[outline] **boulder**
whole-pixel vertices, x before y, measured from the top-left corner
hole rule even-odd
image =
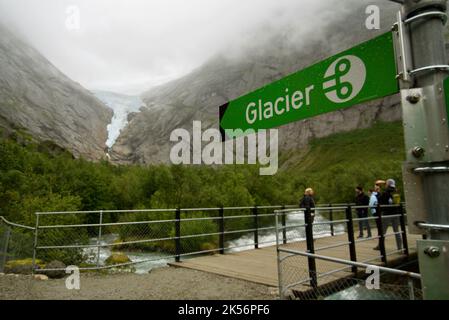
[[[51,270],[40,273],[44,274],[50,278],[55,279],[63,278],[66,274],[65,269],[66,269],[66,265],[62,262],[57,260],[54,260],[46,265],[44,269],[57,269],[55,270]]]
[[[122,253],[114,253],[106,259],[105,263],[108,265],[117,265],[131,262],[130,258],[126,255]]]
[[[49,277],[43,274],[37,274],[32,277],[36,280],[43,281],[49,280]]]

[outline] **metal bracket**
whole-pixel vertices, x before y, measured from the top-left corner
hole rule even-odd
[[[409,71],[409,75],[412,76],[416,75],[415,74],[427,71],[445,71],[449,72],[449,65],[431,65],[433,66],[428,66],[419,68],[411,71]]]
[[[414,171],[417,174],[424,173],[422,174],[437,173],[449,172],[449,167],[422,167],[418,168],[415,168]]]
[[[418,226],[416,222],[428,221],[431,211],[426,205],[425,192],[425,182],[428,177],[438,173],[449,173],[449,167],[443,163],[449,160],[449,131],[443,83],[435,85],[422,88],[401,90],[406,155],[407,159],[403,167],[403,179],[409,230],[410,234],[424,234],[429,230]]]
[[[439,11],[432,11],[428,12],[422,13],[405,20],[403,24],[407,25],[413,22],[421,19],[430,17],[431,18],[435,17],[439,17],[442,19],[444,26],[447,22],[447,15],[445,12]]]
[[[396,77],[400,82],[400,87],[404,89],[405,88],[410,88],[411,84],[411,78],[409,72],[411,69],[411,54],[410,37],[409,32],[403,21],[401,10],[397,14],[397,22],[393,26],[392,31],[394,32],[395,54],[396,58],[397,72],[398,73]]]
[[[449,299],[449,241],[435,240],[417,240],[417,246],[419,266],[421,276],[424,299],[429,300],[445,300]]]
[[[449,225],[436,224],[432,224],[424,222],[417,222],[419,221],[415,222],[415,225],[419,227],[420,228],[424,229],[439,230],[449,230]]]
[[[424,88],[408,89],[401,90],[401,91],[405,140],[405,144],[407,155],[407,162],[416,164],[415,168],[421,167],[429,167],[428,163],[449,161],[449,134],[448,117],[446,109],[445,95],[442,82],[441,84],[430,86]],[[424,169],[420,168],[416,173]]]
[[[393,25],[392,30],[395,34],[395,48],[397,69],[397,79],[400,80],[400,86],[402,89],[411,87],[412,78],[417,74],[423,72],[436,70],[449,72],[449,65],[432,65],[419,68],[412,70],[412,58],[410,40],[410,34],[408,26],[413,22],[426,18],[441,17],[445,25],[447,21],[447,15],[445,12],[435,11],[419,14],[411,18],[404,20],[401,10],[397,14],[397,22]]]

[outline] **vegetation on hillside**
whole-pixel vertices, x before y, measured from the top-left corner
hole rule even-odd
[[[258,166],[243,165],[214,167],[161,165],[141,166],[116,166],[106,162],[94,163],[81,159],[74,159],[71,154],[48,142],[37,143],[23,133],[0,138],[0,214],[12,221],[28,225],[35,225],[35,212],[116,209],[173,208],[268,205],[293,204],[298,203],[304,189],[309,186],[315,189],[318,203],[340,203],[353,201],[355,186],[362,184],[367,188],[371,187],[375,179],[395,178],[401,186],[401,164],[404,158],[402,128],[400,123],[377,123],[372,128],[337,134],[326,138],[314,140],[294,165],[285,166],[274,176],[259,176]],[[61,243],[67,238],[85,242],[98,231],[94,227],[86,230],[47,230],[47,236]],[[98,216],[86,214],[82,215],[48,216],[47,223],[69,224],[76,223],[98,223]],[[182,232],[186,234],[211,233],[217,232],[216,222],[207,220],[200,224],[196,222],[184,223]],[[173,217],[162,214],[108,215],[103,222],[163,219],[173,219]],[[126,233],[119,232],[123,241],[133,241],[136,234],[153,234],[152,225],[143,224],[129,227]],[[252,229],[252,219],[230,219],[226,230]],[[193,238],[188,245],[200,249],[216,247],[217,237],[211,239]],[[133,247],[143,249],[157,249],[172,251],[173,242],[157,244],[143,244]],[[174,227],[173,223],[157,235],[162,238],[174,236]],[[72,263],[82,259],[77,251],[70,255]],[[282,154],[281,160],[298,156],[298,152]],[[51,258],[68,259],[60,252],[53,252]],[[195,216],[208,216],[211,212],[196,212]],[[262,224],[270,224],[265,218]]]

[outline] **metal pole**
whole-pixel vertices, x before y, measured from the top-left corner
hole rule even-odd
[[[176,262],[180,262],[181,247],[181,238],[180,240],[181,234],[181,228],[180,224],[181,220],[181,211],[178,207],[175,212],[175,260]]]
[[[402,15],[408,28],[411,57],[411,89],[405,89],[401,90],[404,122],[405,141],[407,154],[407,160],[404,165],[404,183],[408,190],[406,194],[408,209],[411,208],[413,219],[408,222],[414,224],[422,219],[429,224],[449,225],[449,108],[447,100],[449,93],[446,88],[446,80],[449,74],[449,69],[446,53],[444,33],[445,29],[447,4],[447,0],[405,0],[402,9]],[[435,229],[429,228],[427,240],[417,240],[418,257],[422,279],[423,294],[425,299],[449,299],[449,279],[447,268],[449,257],[447,250],[441,250],[449,245],[449,229]]]
[[[11,231],[12,230],[8,227],[6,227],[5,236],[5,243],[3,253],[2,262],[0,266],[0,272],[3,272],[7,261],[8,248],[10,239]]]
[[[311,209],[307,208],[305,211],[306,235],[306,241],[307,251],[312,254],[316,253],[314,249],[313,228],[313,221]],[[316,262],[314,257],[308,256],[308,263],[310,282],[312,288],[316,289],[318,285],[317,282],[317,277]]]
[[[97,268],[99,267],[100,263],[100,249],[102,234],[102,228],[103,216],[103,212],[101,209],[99,219],[99,230],[97,238]]]
[[[219,252],[220,254],[224,254],[224,231],[225,231],[224,224],[224,209],[223,207],[219,209],[219,216],[220,218],[218,222],[219,222]]]
[[[33,267],[32,274],[34,274],[36,269],[36,259],[38,239],[39,218],[39,214],[36,213],[36,218],[35,233],[34,237],[33,256],[32,263]]]
[[[258,232],[259,226],[258,209],[256,205],[254,208],[252,208],[253,213],[254,217],[254,245],[255,249],[258,249],[259,247],[259,236]]]
[[[350,260],[356,262],[357,260],[356,253],[355,240],[353,222],[352,214],[352,210],[351,206],[348,206],[346,210],[347,228],[349,230],[347,230],[349,246]],[[357,268],[356,266],[352,266],[352,272],[357,275]]]
[[[284,300],[283,290],[281,262],[280,252],[279,250],[280,246],[279,239],[279,229],[278,212],[275,212],[275,217],[276,245],[276,251],[278,274],[278,287],[280,300]],[[284,215],[284,213],[282,210],[282,215]]]
[[[286,221],[286,214],[288,213],[284,212],[284,211],[286,207],[283,204],[282,209],[282,216],[281,214],[282,227],[283,243],[284,245],[287,244],[287,238]]]
[[[409,292],[409,296],[410,300],[415,300],[414,287],[413,279],[411,278],[409,278],[408,281]]]
[[[447,65],[447,61],[444,34],[444,25],[441,18],[436,15],[417,19],[409,23],[411,50],[413,65],[414,70],[437,65]],[[422,176],[424,196],[424,205],[427,213],[428,223],[443,224],[449,225],[449,176],[449,172],[440,172],[436,170],[435,172],[424,173]],[[446,0],[405,0],[402,10],[406,20],[431,12],[439,12],[444,13],[446,10]],[[443,90],[442,85],[443,80],[448,77],[448,70],[435,69],[423,72],[415,73],[412,88],[421,88],[434,85],[439,86],[440,93]],[[440,230],[438,231],[430,230],[430,239],[449,240],[449,232]],[[435,126],[431,126],[428,119],[422,119],[422,123],[426,123],[426,131],[427,139],[435,133],[436,136],[440,136],[442,132],[432,132],[429,130],[435,130]],[[449,161],[439,162],[434,162],[431,158],[429,162],[425,163],[427,167],[434,167],[449,166]],[[436,104],[431,106],[430,116],[437,115],[445,106]],[[431,145],[429,147],[437,149],[445,146]],[[436,130],[441,130],[439,126],[436,126]],[[447,112],[446,115],[446,126],[447,124]]]
[[[376,214],[377,213],[378,218],[376,220],[377,227],[378,231],[379,241],[379,248],[381,255],[381,260],[386,266],[387,264],[387,258],[385,244],[385,237],[383,224],[381,207],[378,203]]]
[[[406,225],[405,221],[404,208],[402,204],[400,204],[398,208],[400,216],[400,224],[402,233],[401,235],[404,252],[405,256],[409,256],[409,251],[407,234]]]
[[[333,213],[332,204],[329,204],[329,208],[332,208],[329,211],[329,220],[332,222],[333,222]],[[332,223],[330,225],[331,236],[334,236],[335,235],[334,228],[334,224]]]

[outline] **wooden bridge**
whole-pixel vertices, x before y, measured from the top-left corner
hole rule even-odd
[[[262,248],[232,253],[211,255],[194,258],[170,264],[171,266],[187,268],[212,273],[274,287],[278,287],[278,275],[276,245]],[[373,239],[358,243],[357,250],[357,260],[361,262],[365,261],[377,265],[384,265],[379,256],[379,251],[373,249],[378,243],[378,239]],[[385,242],[386,252],[395,252],[388,255],[387,266],[394,267],[406,261],[409,257],[397,251],[394,237],[386,237]],[[347,241],[347,233],[338,235],[315,239],[315,248],[328,247]],[[319,253],[327,256],[350,260],[348,247],[343,247],[332,248],[321,250]],[[317,273],[329,272],[333,267],[335,270],[343,268],[341,264],[328,262],[324,264],[317,263]],[[282,247],[302,251],[307,251],[306,240],[287,244]],[[408,235],[409,249],[409,255],[413,257],[416,253],[415,242],[421,237],[417,235]],[[298,272],[308,273],[308,266],[305,258],[305,262],[294,267],[299,268]],[[352,270],[349,267],[346,272],[339,272],[340,277],[348,276]]]

